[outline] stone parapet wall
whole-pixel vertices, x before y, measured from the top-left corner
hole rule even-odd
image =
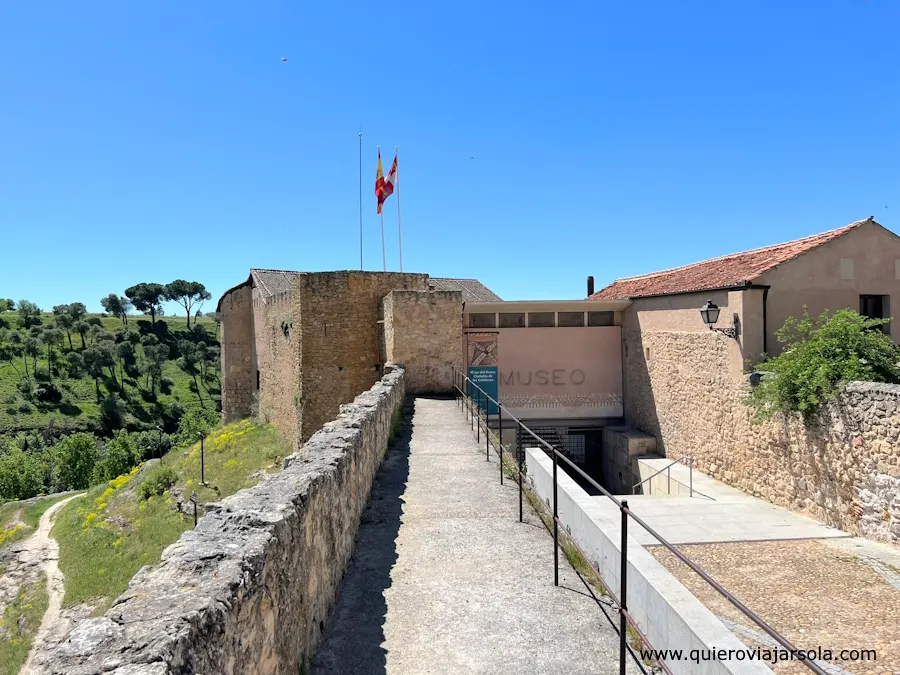
[[[393,291],[385,296],[383,303],[385,349],[387,362],[403,365],[406,371],[407,392],[415,394],[427,394],[448,393],[453,391],[452,370],[464,367],[461,342],[463,309],[462,304],[462,293],[458,291]]]
[[[177,673],[212,673],[227,675],[263,675],[308,672],[309,660],[318,643],[351,554],[360,519],[376,472],[384,457],[394,417],[403,405],[405,393],[404,371],[397,368],[351,403],[340,407],[340,415],[310,438],[301,451],[285,459],[285,469],[207,509],[207,516],[164,551],[160,564],[142,569],[106,615],[80,623],[59,648],[43,657],[40,672],[58,674],[165,675]]]
[[[900,386],[852,382],[836,400],[826,405],[813,422],[806,425],[799,416],[781,417],[761,423],[752,422],[753,410],[742,402],[750,387],[746,376],[734,374],[736,341],[713,332],[629,331],[625,333],[625,421],[657,437],[660,451],[671,457],[693,456],[698,470],[773,503],[811,515],[824,523],[877,540],[900,543]]]

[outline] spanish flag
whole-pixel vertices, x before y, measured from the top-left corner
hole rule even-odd
[[[375,188],[375,193],[377,200],[377,213],[381,215],[383,204],[389,193],[385,193],[384,185],[385,185],[382,162],[379,148],[378,155]]]

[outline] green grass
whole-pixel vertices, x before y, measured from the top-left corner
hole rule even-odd
[[[0,548],[22,539],[31,534],[38,525],[40,518],[48,508],[61,499],[66,498],[66,494],[45,496],[34,501],[12,501],[0,505]],[[16,514],[18,514],[18,520],[25,524],[12,524],[17,521]]]
[[[20,589],[18,596],[6,609],[0,621],[0,675],[16,675],[27,658],[32,642],[48,604],[48,597],[46,589],[46,579],[43,574],[38,582]],[[24,616],[23,631],[19,634],[18,621]]]
[[[7,362],[0,363],[0,434],[45,429],[52,419],[55,428],[66,431],[93,431],[99,423],[100,415],[93,380],[87,377],[76,379],[52,378],[63,393],[63,401],[59,404],[36,404],[25,400],[18,389],[18,383],[25,374],[25,366],[20,356],[12,365]],[[191,391],[192,378],[182,371],[173,360],[165,363],[163,375],[173,381],[171,393],[158,395],[158,403],[164,405],[178,400],[185,407],[200,405],[197,394]],[[126,377],[125,390],[137,416],[152,414],[153,405],[142,400],[137,382]],[[162,316],[175,337],[186,330],[185,316]],[[123,325],[119,319],[91,314],[100,318],[103,325],[110,332]],[[209,317],[200,317],[199,322],[211,335],[215,335],[215,321]],[[37,363],[39,369],[47,370],[46,348],[42,346]],[[137,320],[149,321],[149,317],[130,316],[129,327],[137,329]],[[15,329],[16,313],[3,313],[4,319]],[[207,406],[211,399],[218,399],[217,393],[211,397],[201,386],[201,394]],[[72,335],[75,351],[81,350],[81,339],[76,333]],[[53,323],[52,315],[44,313],[42,317],[45,326]],[[67,339],[62,350],[63,355],[69,351]],[[107,387],[101,382],[101,392],[105,395]],[[20,409],[23,405],[28,409],[24,412]]]
[[[116,597],[125,590],[130,579],[142,566],[158,562],[163,549],[193,526],[193,518],[176,513],[170,493],[143,500],[137,485],[150,471],[138,477],[127,475],[92,488],[83,496],[66,505],[58,515],[52,533],[61,546],[59,564],[66,580],[65,607],[88,601],[95,605],[95,614],[103,612]],[[179,477],[175,487],[183,492],[185,502],[195,490],[201,505],[218,500],[256,483],[261,479],[259,472],[273,472],[280,468],[280,460],[291,452],[291,445],[270,425],[257,425],[245,420],[212,433],[205,441],[205,472],[207,485],[200,485],[200,444],[173,449],[162,459],[162,466],[174,468]]]

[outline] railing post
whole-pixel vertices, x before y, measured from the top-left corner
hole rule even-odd
[[[694,459],[695,458],[691,457],[689,467],[689,491],[690,491],[689,495],[692,499],[693,493],[693,467]]]
[[[523,459],[523,452],[521,446],[521,433],[520,424],[517,423],[516,430],[516,453],[518,469],[519,497],[519,519],[520,523],[523,522],[523,478],[522,473]]]
[[[499,403],[497,404],[498,410],[497,409],[498,426],[498,450],[500,462],[500,484],[503,485],[503,454],[502,431],[502,415]]]
[[[557,461],[556,450],[551,445],[551,450],[553,458],[553,515],[554,527],[553,531],[554,537],[554,585],[559,586],[558,539],[558,524],[557,491]]]
[[[477,429],[476,430],[478,443],[480,440],[481,415],[481,397],[479,393],[477,405],[475,409],[478,419],[476,425]]]
[[[628,502],[623,500],[621,506],[621,554],[620,558],[621,562],[620,577],[620,627],[619,636],[620,640],[619,669],[620,675],[625,675],[626,671],[626,651],[627,623],[626,617],[627,601],[627,546]]]

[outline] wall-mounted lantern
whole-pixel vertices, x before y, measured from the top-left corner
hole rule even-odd
[[[703,322],[708,326],[710,330],[721,333],[736,340],[737,336],[737,332],[735,327],[725,328],[718,328],[713,326],[718,320],[720,313],[719,307],[709,300],[701,307],[700,311]]]

